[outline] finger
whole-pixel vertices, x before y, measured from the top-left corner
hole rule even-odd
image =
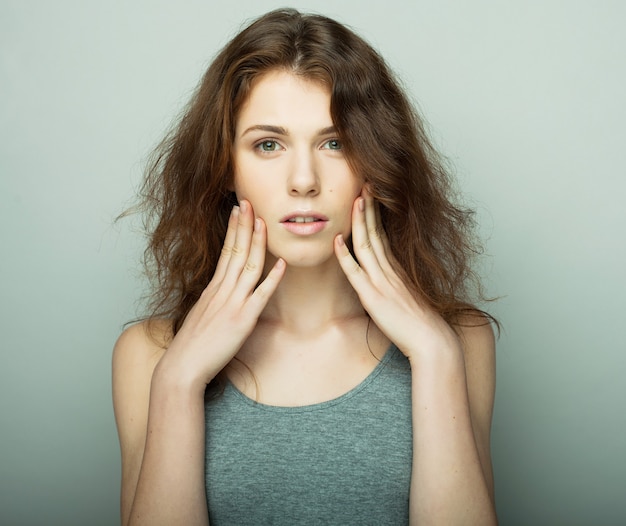
[[[381,217],[381,207],[380,203],[375,202],[375,212],[377,224],[381,226],[379,230],[385,256],[385,263],[383,263],[383,267],[386,271],[388,276],[392,274],[396,279],[401,281],[397,273],[398,266],[399,264],[391,245],[389,238],[383,224]]]
[[[223,281],[225,285],[229,285],[233,288],[242,271],[249,256],[250,246],[253,231],[254,215],[251,207],[249,201],[241,200],[239,207],[238,220],[235,239],[234,243],[232,247],[230,259],[228,263]]]
[[[348,280],[358,295],[362,303],[367,310],[369,305],[371,305],[376,295],[375,289],[369,276],[357,262],[350,253],[345,243],[342,234],[335,237],[334,245],[335,253],[341,267]]]
[[[234,206],[229,217],[227,230],[220,257],[217,264],[212,280],[217,283],[221,282],[225,274],[227,266],[231,256],[233,246],[235,242],[237,228],[238,222],[239,208],[238,206]]]
[[[251,314],[258,318],[264,308],[275,291],[285,273],[286,265],[285,261],[281,258],[279,258],[274,265],[266,277],[258,286],[247,302],[246,306],[250,311]]]
[[[254,227],[250,249],[248,258],[236,284],[236,293],[240,293],[242,297],[247,297],[253,291],[259,280],[263,271],[266,253],[266,228],[264,222],[261,218],[254,219]]]
[[[389,239],[386,231],[383,224],[381,216],[381,206],[379,202],[374,201],[375,216],[376,222],[380,227],[379,229],[380,237],[388,259],[392,258],[393,253],[391,250]]]
[[[382,270],[387,274],[394,272],[391,264],[389,260],[391,252],[390,253],[387,237],[383,227],[380,215],[380,206],[365,188],[363,194],[365,201],[365,215],[369,240],[373,251]]]
[[[380,271],[380,266],[375,253],[370,239],[366,222],[365,207],[365,199],[362,197],[358,197],[353,205],[352,216],[352,240],[353,248],[359,264],[368,274],[372,275]]]

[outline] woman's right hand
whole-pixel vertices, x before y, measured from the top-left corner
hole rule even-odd
[[[253,330],[262,311],[284,275],[286,265],[282,258],[278,260],[263,281],[259,284],[263,272],[266,250],[266,228],[262,219],[255,218],[250,202],[242,200],[239,207],[235,206],[232,210],[222,251],[213,277],[192,309],[154,371],[203,393],[206,386],[233,358]]]

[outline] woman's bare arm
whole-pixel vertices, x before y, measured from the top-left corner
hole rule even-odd
[[[204,487],[204,433],[203,392],[196,393],[172,382],[168,384],[168,378],[157,370],[157,364],[164,352],[163,348],[151,340],[142,324],[127,329],[118,340],[113,354],[113,387],[115,412],[120,440],[122,460],[121,514],[122,525],[137,524],[209,524]],[[176,505],[185,501],[185,506]]]
[[[411,516],[416,524],[440,524],[487,525],[496,523],[493,495],[493,479],[490,456],[490,433],[494,386],[494,355],[493,334],[489,324],[465,328],[462,333],[463,345],[425,349],[411,357],[414,441],[411,498]]]
[[[263,281],[258,285],[263,270],[266,246],[266,230],[262,219],[255,219],[250,204],[242,200],[240,209],[236,207],[231,215],[222,253],[213,278],[187,316],[183,325],[174,338],[169,337],[166,330],[161,331],[163,344],[152,342],[141,325],[124,332],[117,343],[113,359],[113,394],[122,454],[122,524],[151,526],[179,524],[189,526],[208,524],[204,467],[205,436],[204,393],[206,386],[233,357],[254,328],[260,314],[279,283],[285,269],[285,263],[279,259]]]
[[[381,226],[379,210],[365,188],[353,207],[353,247],[359,263],[354,260],[340,235],[335,240],[336,255],[347,277],[359,296],[361,302],[377,326],[410,359],[412,374],[413,449],[413,464],[410,499],[410,524],[429,525],[488,525],[496,523],[489,446],[489,436],[493,403],[494,371],[494,347],[492,330],[483,317],[467,316],[473,325],[457,332],[436,313],[412,293],[398,275],[389,242]]]

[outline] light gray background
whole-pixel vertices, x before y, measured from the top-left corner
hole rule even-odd
[[[409,88],[431,126],[434,139],[456,167],[460,183],[477,209],[490,256],[485,262],[489,291],[504,298],[491,307],[506,328],[499,342],[497,398],[493,436],[498,508],[502,525],[625,524],[626,451],[624,302],[626,258],[625,107],[626,2],[601,0],[364,2],[355,0],[329,3],[293,2],[299,8],[321,11],[349,24],[381,50]],[[112,224],[136,189],[146,155],[187,99],[212,55],[247,19],[282,4],[274,1],[162,1],[4,0],[0,2],[0,281],[2,348],[0,367],[0,524],[101,525],[117,523],[119,471],[118,448],[110,400],[110,351],[123,323],[134,316],[142,284],[136,265],[144,242],[132,221]]]

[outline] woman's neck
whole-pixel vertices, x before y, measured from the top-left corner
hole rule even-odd
[[[365,312],[356,293],[338,264],[334,261],[324,266],[312,268],[288,266],[280,283],[261,316],[261,321],[280,325],[284,330],[299,332],[317,331],[339,321],[362,316]]]

